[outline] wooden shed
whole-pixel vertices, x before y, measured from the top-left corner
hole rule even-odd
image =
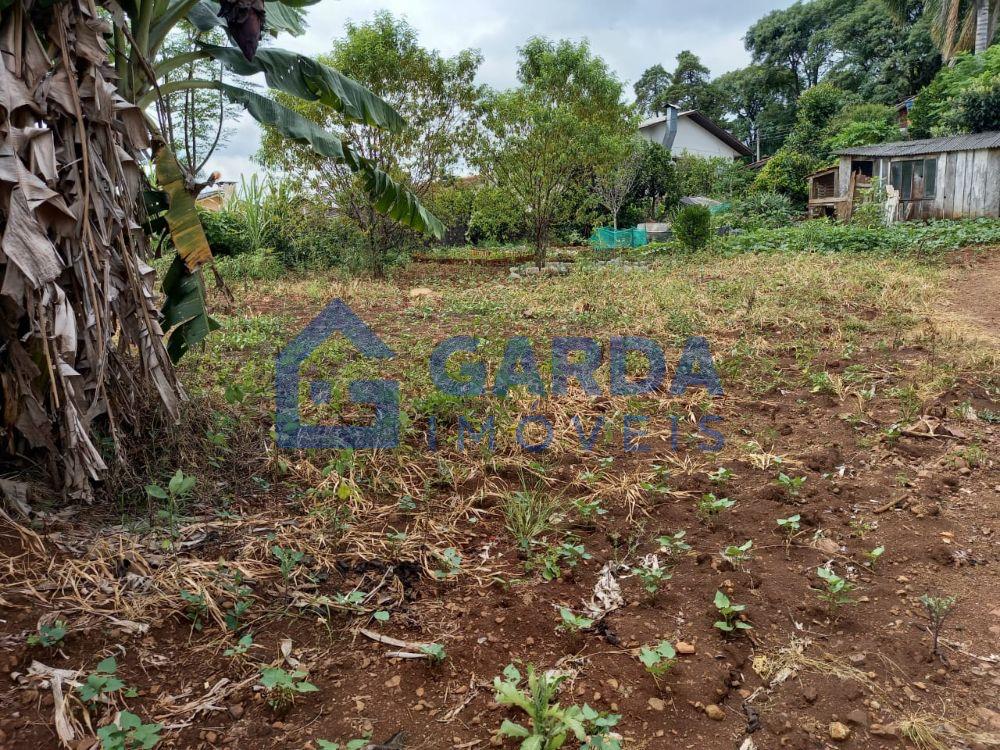
[[[835,189],[842,208],[837,212],[838,216],[849,216],[859,188],[876,176],[885,184],[893,187],[898,195],[898,206],[895,210],[895,220],[939,218],[1000,217],[1000,132],[987,132],[848,148],[837,151],[840,160],[835,177]],[[810,195],[810,209],[814,203]]]

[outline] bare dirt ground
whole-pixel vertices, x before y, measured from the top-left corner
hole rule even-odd
[[[956,261],[951,297],[953,308],[957,315],[981,329],[985,335],[995,338],[1000,338],[1000,254],[995,253],[986,255],[978,254],[967,255]]]
[[[332,296],[343,296],[395,348],[425,354],[423,343],[489,325],[498,337],[639,329],[669,341],[700,331],[710,338],[726,392],[720,400],[656,393],[642,408],[651,416],[648,454],[622,453],[620,435],[592,453],[573,449],[569,439],[543,458],[515,453],[502,444],[494,456],[423,453],[416,442],[394,456],[277,454],[266,437],[273,418],[268,400],[224,404],[197,422],[219,453],[158,437],[198,479],[198,496],[167,535],[164,523],[135,510],[49,509],[28,520],[0,519],[0,748],[97,747],[93,731],[123,707],[161,726],[161,748],[319,748],[364,736],[381,742],[403,731],[403,749],[518,747],[496,735],[504,718],[528,724],[524,713],[496,703],[492,681],[511,663],[560,670],[568,676],[559,701],[621,716],[614,730],[626,749],[992,748],[1000,746],[1000,491],[997,347],[969,349],[964,324],[997,330],[997,250],[955,255],[946,270],[853,258],[743,259],[675,266],[645,276],[598,274],[513,284],[502,269],[453,270],[420,264],[370,293],[355,283],[288,286],[247,285],[212,351],[186,365],[185,380],[197,396],[197,382],[244,376],[268,388],[267,347],[255,338],[263,320],[283,317],[285,341]],[[598,582],[610,576],[624,598],[581,634],[559,630],[561,607],[586,616]],[[259,678],[267,665],[305,672],[316,689],[277,709]],[[108,655],[117,659],[117,676],[136,691],[87,704],[75,687]],[[539,406],[562,428],[574,413],[620,419],[623,403],[603,397]],[[638,649],[666,639],[678,648],[677,663],[657,683],[637,659]],[[717,591],[746,606],[744,635],[729,638],[714,627]],[[921,595],[956,597],[935,656]],[[519,492],[548,509],[526,545],[515,539]],[[703,454],[694,424],[706,410],[721,417],[726,449]],[[848,602],[836,608],[818,597],[824,565],[853,585]],[[672,576],[649,596],[634,570],[654,555]],[[27,637],[59,619],[69,633],[55,646],[29,645]],[[710,494],[735,500],[733,508],[707,518],[696,506]],[[444,661],[390,655],[433,643],[445,648]],[[691,550],[670,556],[657,538],[679,530]],[[281,573],[273,547],[303,552],[302,559]],[[753,540],[749,560],[732,562],[721,551]],[[565,543],[585,547],[585,560],[557,555]],[[405,395],[442,415],[455,405]],[[427,421],[420,409],[410,415],[413,434],[422,437]],[[776,520],[795,516],[801,528],[786,538]],[[246,634],[254,642],[245,655],[224,653]],[[671,445],[669,414],[679,417],[678,446]],[[512,405],[513,414],[536,407],[525,397]],[[413,287],[428,287],[432,296],[409,297]],[[626,301],[615,309],[608,288]]]

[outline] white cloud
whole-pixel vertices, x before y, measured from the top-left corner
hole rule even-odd
[[[741,39],[747,28],[768,11],[791,4],[791,0],[748,0],[720,3],[681,0],[576,0],[332,0],[324,0],[308,8],[308,33],[298,38],[280,38],[276,44],[309,55],[329,51],[333,40],[342,35],[345,21],[364,22],[382,8],[407,19],[417,29],[422,44],[449,56],[467,48],[478,48],[485,57],[478,80],[499,89],[516,83],[517,47],[536,34],[553,38],[588,39],[595,53],[603,57],[631,91],[632,84],[648,66],[659,63],[670,69],[678,52],[687,48],[698,54],[714,75],[745,65],[749,59]],[[239,179],[239,175],[261,170],[248,159],[259,145],[259,128],[245,115],[228,144],[214,155],[208,170],[221,170],[225,179]]]

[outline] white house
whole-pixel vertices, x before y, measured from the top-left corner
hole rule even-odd
[[[722,157],[734,159],[753,155],[748,147],[727,131],[696,110],[679,111],[677,107],[671,105],[666,114],[646,120],[639,127],[640,136],[647,140],[661,144],[670,150],[675,157],[684,154],[703,157]]]

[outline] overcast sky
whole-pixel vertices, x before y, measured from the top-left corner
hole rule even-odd
[[[671,71],[676,54],[685,48],[697,53],[715,76],[749,62],[741,38],[750,24],[770,10],[790,5],[793,0],[747,0],[715,2],[700,0],[454,0],[323,0],[307,9],[309,29],[302,38],[280,37],[275,44],[307,55],[329,51],[333,39],[342,35],[345,20],[363,22],[383,8],[408,19],[417,31],[422,44],[449,56],[465,48],[478,48],[485,57],[479,76],[482,83],[504,88],[516,83],[517,48],[533,35],[579,40],[585,38],[625,83],[630,96],[633,83],[648,66],[659,63]],[[215,154],[207,169],[221,171],[224,179],[238,179],[240,174],[255,170],[248,158],[258,149],[259,131],[254,121],[244,114],[227,145]]]

